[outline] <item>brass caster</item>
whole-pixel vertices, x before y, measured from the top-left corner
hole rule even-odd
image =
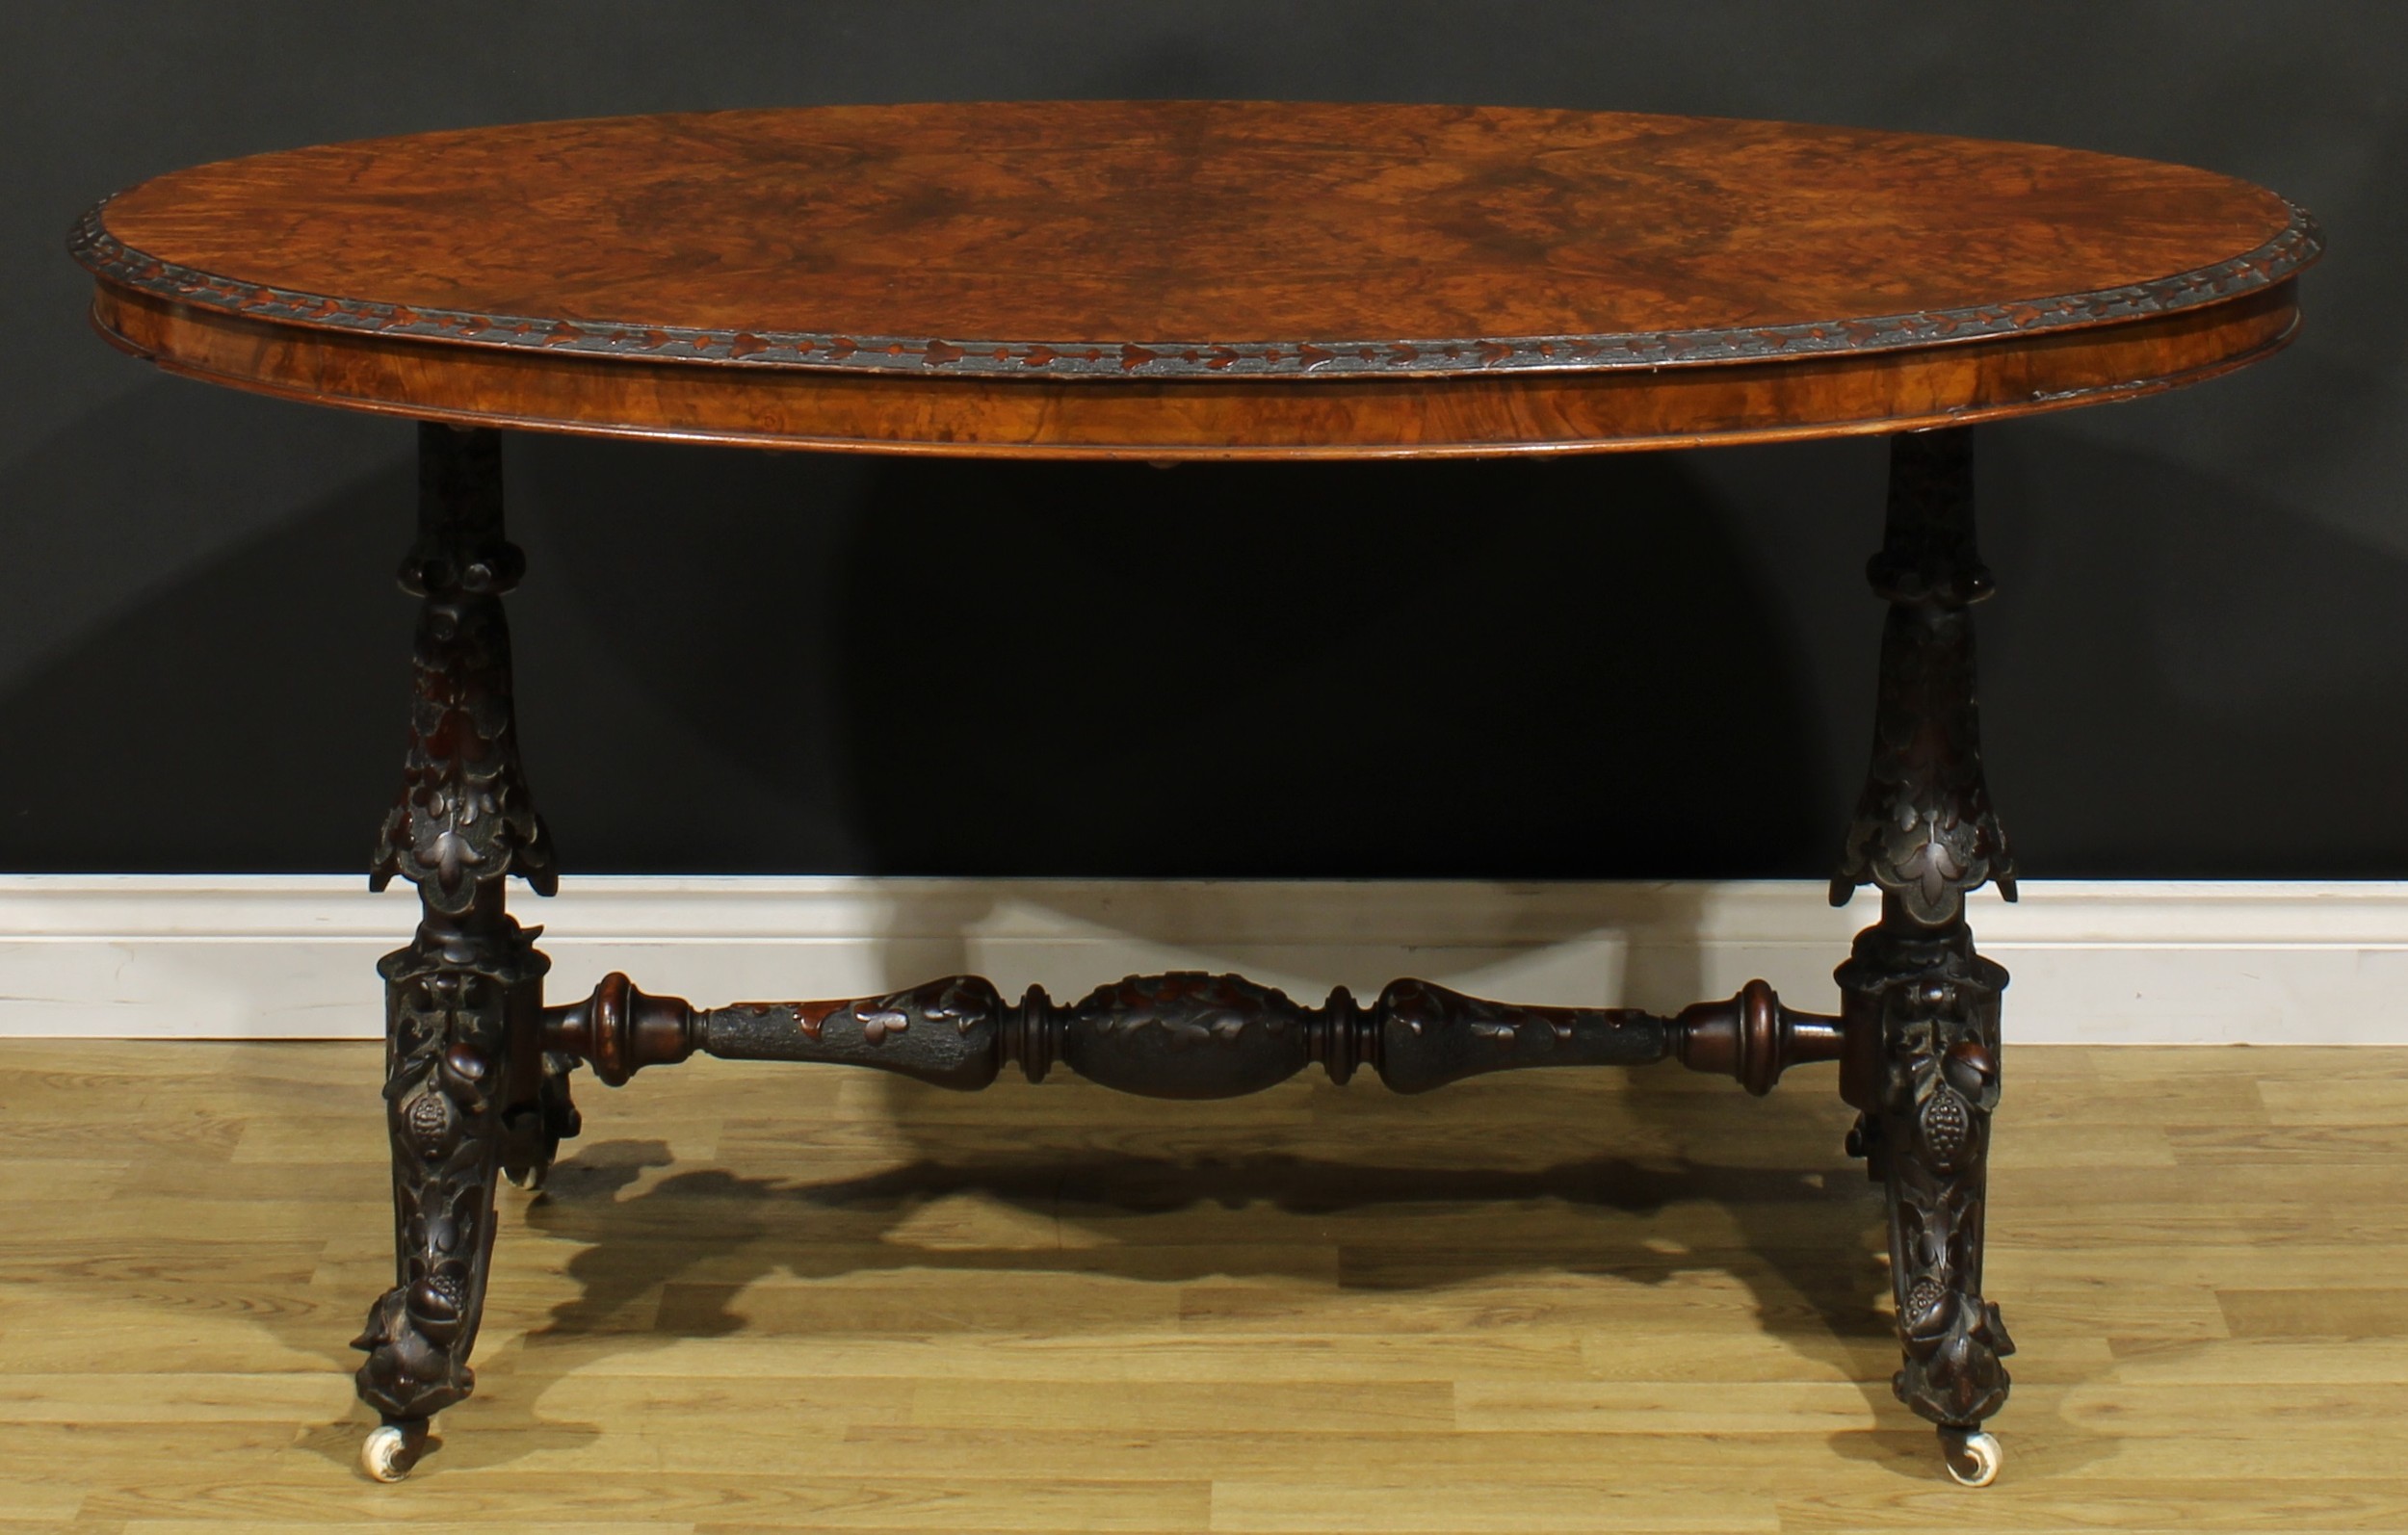
[[[363,1471],[373,1480],[382,1483],[396,1483],[406,1477],[423,1448],[427,1425],[422,1421],[402,1424],[386,1423],[371,1431],[362,1444],[360,1461]]]
[[[1950,1477],[1960,1485],[1976,1488],[1988,1486],[1996,1479],[2002,1463],[2002,1450],[1996,1437],[1984,1431],[1944,1428],[1939,1429],[1946,1468]]]

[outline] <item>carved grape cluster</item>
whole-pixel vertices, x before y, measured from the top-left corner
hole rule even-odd
[[[442,1094],[423,1090],[411,1102],[406,1112],[406,1120],[411,1133],[423,1151],[430,1153],[439,1149],[452,1124],[452,1112]]]
[[[1937,1167],[1943,1170],[1954,1169],[1971,1143],[1973,1127],[1972,1111],[1965,1099],[1951,1087],[1941,1086],[1925,1101],[1920,1119],[1922,1137]]]
[[[1919,1322],[1930,1316],[1946,1303],[1949,1297],[1948,1288],[1934,1277],[1926,1274],[1914,1281],[1907,1292],[1902,1323],[1911,1329]]]

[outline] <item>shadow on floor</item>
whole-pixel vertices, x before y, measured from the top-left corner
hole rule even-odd
[[[867,1175],[797,1182],[705,1168],[645,1179],[673,1160],[661,1141],[598,1139],[571,1149],[544,1194],[504,1212],[502,1242],[518,1223],[583,1246],[565,1272],[574,1287],[540,1327],[479,1359],[488,1384],[458,1418],[460,1434],[430,1452],[430,1466],[497,1466],[597,1437],[603,1427],[536,1413],[554,1386],[583,1367],[685,1339],[738,1336],[749,1325],[734,1305],[759,1280],[830,1280],[902,1269],[1054,1273],[1173,1286],[1222,1275],[1328,1284],[1330,1237],[1318,1221],[1399,1212],[1411,1224],[1368,1221],[1340,1240],[1337,1288],[1435,1294],[1514,1274],[1559,1274],[1653,1287],[1700,1271],[1723,1273],[1748,1287],[1764,1330],[1805,1358],[1858,1381],[1884,1430],[1845,1436],[1844,1452],[1931,1474],[1931,1437],[1907,1421],[1886,1388],[1896,1350],[1882,1294],[1880,1196],[1838,1149],[1849,1113],[1807,1072],[1762,1103],[1661,1069],[1637,1072],[1616,1095],[1549,1093],[1557,1106],[1588,1110],[1566,1146],[1645,1145],[1649,1154],[1552,1157],[1530,1145],[1531,1101],[1495,1088],[1412,1102],[1320,1087],[1298,1091],[1313,1117],[1266,1128],[1180,1117],[1162,1134],[1163,1156],[1096,1150],[1048,1089],[997,1088],[966,1123],[955,1096],[896,1082],[889,1103],[914,1159]],[[917,1211],[963,1195],[1060,1227],[1059,1245],[930,1247],[901,1232]],[[1416,1133],[1433,1148],[1476,1147],[1489,1133],[1520,1137],[1488,1167],[1412,1165]],[[1728,1234],[1686,1249],[1666,1237],[1660,1216],[1683,1204],[1712,1208],[1680,1226]],[[882,1317],[813,1316],[813,1329],[878,1334],[899,1326],[890,1308]],[[1502,1208],[1530,1211],[1528,1222],[1481,1222],[1465,1241],[1448,1222]],[[356,1423],[311,1436],[329,1457],[355,1455]],[[588,1090],[589,1124],[607,1134],[608,1102]],[[1186,1239],[1177,1225],[1208,1215],[1210,1240]],[[912,1331],[982,1324],[916,1317]],[[1738,1160],[1695,1153],[1691,1147],[1744,1148]]]

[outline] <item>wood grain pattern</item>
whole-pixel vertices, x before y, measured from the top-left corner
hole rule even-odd
[[[2268,356],[2290,341],[2298,323],[2293,283],[2221,304],[2117,327],[1887,353],[1639,373],[1512,374],[1444,379],[1317,379],[1270,384],[1237,380],[1027,381],[738,370],[676,363],[432,347],[419,341],[303,331],[104,289],[93,314],[105,336],[174,373],[290,399],[455,424],[769,447],[940,455],[1180,459],[1431,457],[1672,447],[1795,439],[1973,423],[2135,397],[2202,380]]]
[[[94,319],[115,340],[181,372],[327,403],[510,425],[801,446],[1067,454],[1426,454],[1635,446],[1903,426],[2024,412],[2178,384],[2263,355],[2290,333],[2294,276],[2320,249],[2311,220],[2267,191],[2200,170],[2038,146],[1775,123],[1503,109],[1189,102],[987,104],[726,113],[523,125],[297,150],[172,173],[122,194],[87,217],[75,248],[99,278]]]
[[[2257,187],[2185,168],[2028,145],[1775,123],[1496,109],[1191,102],[1066,102],[742,112],[523,125],[277,153],[163,176],[93,211],[77,247],[112,275],[214,308],[482,344],[879,371],[1121,376],[1481,372],[1507,367],[1641,366],[1890,347],[2122,318],[2212,300],[2286,276],[2314,252],[2306,217]]]
[[[2018,1377],[2008,1472],[1979,1495],[1945,1483],[1924,1430],[1892,1403],[1879,1193],[1838,1150],[1849,1110],[1817,1093],[1753,1100],[1676,1070],[1486,1080],[1413,1103],[1302,1081],[1235,1104],[1166,1106],[1067,1081],[962,1098],[864,1074],[806,1067],[772,1074],[704,1060],[599,1098],[545,1196],[507,1196],[475,1414],[399,1488],[365,1485],[353,1464],[364,1418],[345,1378],[357,1298],[389,1278],[385,1158],[375,1046],[15,1043],[0,1044],[0,1126],[19,1175],[0,1184],[0,1484],[11,1530],[514,1528],[537,1530],[2393,1530],[2408,1525],[2397,1429],[2408,1396],[2408,1211],[2393,1191],[2408,1134],[2408,1051],[2022,1049],[1989,1219],[1992,1277],[2017,1296]]]

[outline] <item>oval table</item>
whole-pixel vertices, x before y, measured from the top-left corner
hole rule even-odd
[[[1193,1098],[1254,1092],[1317,1062],[1341,1082],[1363,1066],[1404,1092],[1505,1068],[1681,1061],[1766,1093],[1789,1066],[1832,1060],[1858,1121],[1848,1145],[1886,1190],[1903,1403],[1938,1426],[1950,1473],[1976,1485],[1996,1475],[2010,1339],[1980,1285],[1986,1151],[2001,1080],[2001,967],[1975,951],[1964,898],[1986,881],[2013,899],[2013,866],[1980,770],[1970,608],[1991,591],[1975,548],[1969,424],[2133,397],[2207,378],[2270,355],[2296,332],[2296,275],[2320,250],[2310,217],[2264,189],[2200,170],[2065,149],[1844,128],[1670,117],[1427,106],[1074,102],[851,107],[641,117],[436,133],[257,156],[165,175],[95,205],[72,233],[104,337],[166,369],[208,381],[422,422],[419,526],[401,581],[420,600],[409,749],[371,877],[415,884],[423,924],[383,962],[398,1273],[360,1336],[359,1394],[381,1415],[362,1460],[380,1480],[407,1472],[432,1415],[469,1395],[501,1175],[536,1184],[577,1123],[568,1076],[582,1062],[606,1083],[692,1055],[861,1063],[964,1089],[1056,1063],[1124,1091]],[[504,907],[508,875],[550,894],[557,864],[519,764],[503,598],[523,565],[503,533],[498,429],[882,453],[1182,459],[1444,456],[1636,449],[1884,432],[1894,443],[1885,537],[1870,575],[1887,608],[1871,769],[1831,889],[1880,888],[1881,915],[1839,968],[1837,1015],[1793,1012],[1761,982],[1677,1014],[1487,1002],[1412,979],[1310,1007],[1235,976],[1134,976],[1068,1004],[957,976],[880,998],[694,1007],[610,976],[589,998],[546,1006],[543,957]]]

